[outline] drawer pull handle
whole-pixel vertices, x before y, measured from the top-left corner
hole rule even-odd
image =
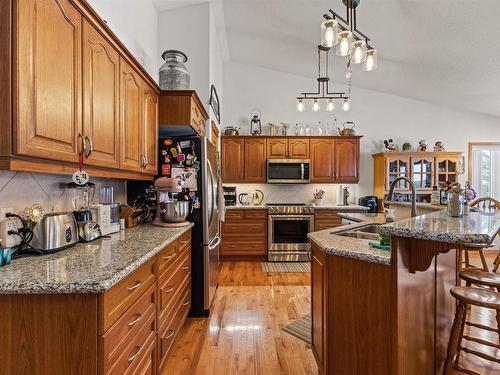
[[[190,302],[190,300],[188,300],[181,305],[183,306],[187,306]]]
[[[163,339],[167,340],[171,338],[175,333],[175,331],[170,329],[169,331],[170,333]]]
[[[169,260],[175,256],[175,254],[171,254],[167,256],[162,256],[163,259],[168,261]]]
[[[174,287],[172,286],[169,287],[169,288],[165,290],[165,293],[169,293],[173,291]]]
[[[136,281],[136,283],[132,286],[127,288],[128,291],[131,292],[138,288],[139,288],[142,283],[140,281]]]
[[[141,346],[136,346],[135,349],[136,353],[128,358],[128,362],[130,363],[140,354],[141,350]]]
[[[182,270],[188,270],[190,268],[189,265],[185,265],[187,266],[182,267]]]
[[[190,241],[188,240],[184,240],[179,242],[181,243],[179,244],[183,245],[188,243]]]
[[[133,326],[142,319],[142,315],[141,314],[137,314],[136,318],[128,323],[128,326],[131,327]]]

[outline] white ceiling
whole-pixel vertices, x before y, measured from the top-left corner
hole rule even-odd
[[[500,36],[500,0],[364,0],[358,9],[358,28],[372,39],[372,43],[379,52],[379,68],[374,72],[365,72],[355,68],[353,75],[353,85],[359,87],[493,115],[500,116],[500,49],[497,40]],[[230,60],[237,62],[255,65],[314,78],[317,67],[316,49],[320,36],[319,27],[324,13],[330,8],[342,14],[346,11],[340,0],[221,0],[223,5]],[[159,10],[203,2],[196,0],[153,0]],[[333,66],[336,70],[333,75],[335,81],[344,82],[341,67],[345,66],[340,58],[336,58]]]

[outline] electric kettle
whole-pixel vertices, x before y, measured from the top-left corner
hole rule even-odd
[[[240,193],[238,196],[238,200],[241,205],[245,205],[245,206],[253,204],[252,203],[253,198],[247,193]]]

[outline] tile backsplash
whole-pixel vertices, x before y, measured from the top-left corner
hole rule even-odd
[[[269,203],[313,203],[313,194],[316,189],[323,189],[325,193],[323,200],[323,204],[337,204],[337,190],[340,186],[335,184],[235,184],[225,183],[224,186],[235,186],[237,189],[237,194],[244,193],[250,193],[256,189],[261,190],[264,194],[264,204]],[[358,198],[357,185],[344,185],[343,186],[348,186],[350,194],[349,202],[357,204]]]
[[[66,176],[47,174],[43,174],[20,172],[0,171],[0,207],[6,207],[13,208],[15,213],[21,213],[25,207],[29,206],[34,203],[37,203],[44,207],[46,212],[57,212],[62,211],[67,207],[65,197],[65,184],[71,181],[71,176]],[[114,192],[115,202],[122,203],[126,203],[126,185],[125,181],[113,179],[97,178],[90,178],[96,185],[96,192],[94,198],[94,202],[98,202],[98,191],[101,186],[114,186]]]

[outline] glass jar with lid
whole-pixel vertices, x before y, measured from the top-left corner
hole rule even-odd
[[[160,67],[159,75],[160,81],[160,88],[163,90],[188,90],[190,86],[190,75],[184,63],[186,63],[188,59],[184,52],[177,50],[167,50],[163,52],[162,57],[166,62]]]

